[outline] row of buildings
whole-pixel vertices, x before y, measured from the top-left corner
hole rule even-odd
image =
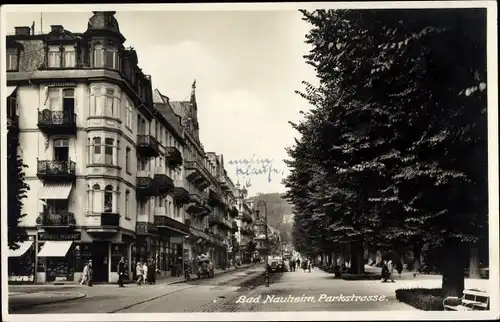
[[[125,41],[113,12],[94,12],[89,20],[87,30],[82,33],[71,32],[58,25],[53,25],[47,34],[35,34],[34,27],[15,27],[15,34],[7,36],[7,84],[8,134],[10,142],[19,142],[19,147],[9,154],[20,154],[25,164],[26,183],[31,187],[24,202],[22,225],[26,227],[29,238],[9,254],[9,277],[11,281],[46,282],[80,280],[84,264],[92,259],[95,282],[114,282],[117,278],[116,270],[118,262],[123,255],[127,262],[129,278],[133,278],[135,263],[154,259],[161,275],[168,276],[186,260],[207,253],[220,268],[232,260],[249,258],[254,235],[252,206],[247,202],[246,190],[233,183],[225,171],[223,155],[205,151],[200,139],[197,113],[196,84],[192,84],[190,101],[171,101],[157,89],[152,88],[151,78],[138,67],[138,55],[134,49],[124,47]]]

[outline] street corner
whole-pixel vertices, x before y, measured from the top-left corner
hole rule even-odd
[[[87,296],[85,292],[48,292],[26,293],[20,293],[16,292],[15,294],[9,294],[9,299],[8,304],[10,310],[14,310],[22,308],[32,307],[42,305],[57,303],[81,299]]]

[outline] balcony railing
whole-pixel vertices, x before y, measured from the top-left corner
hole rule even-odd
[[[76,121],[77,117],[74,113],[67,111],[52,111],[45,109],[45,110],[38,112],[38,128],[43,132],[47,134],[75,135],[77,130]]]
[[[166,157],[166,159],[169,163],[171,165],[174,167],[176,167],[182,165],[183,161],[182,155],[180,151],[175,147],[166,147],[165,151]]]
[[[172,179],[167,173],[165,167],[156,167],[154,176],[154,180],[158,183],[159,192],[161,195],[165,195],[170,193],[173,192],[174,188],[175,188],[174,183]]]
[[[230,216],[233,218],[237,217],[239,214],[239,212],[237,208],[235,207],[237,206],[232,206],[229,212]]]
[[[74,213],[66,211],[58,211],[56,212],[41,212],[37,218],[36,221],[37,226],[42,226],[46,228],[51,227],[72,227],[76,225],[76,221]]]
[[[151,196],[156,196],[160,195],[159,186],[158,182],[153,179],[154,175],[147,171],[138,171],[136,181],[136,193],[139,198],[143,198]]]
[[[136,144],[137,148],[137,153],[144,156],[149,158],[154,157],[158,157],[160,153],[159,147],[159,143],[153,136],[146,134],[138,134],[137,137],[137,142]]]
[[[252,216],[245,212],[244,211],[242,218],[243,221],[248,223],[252,223],[253,221],[253,220]]]
[[[189,228],[186,224],[166,216],[154,216],[154,222],[156,226],[160,229],[169,229],[179,231],[183,233],[189,234]]]
[[[194,160],[192,161],[185,161],[185,168],[188,173],[186,178],[191,182],[198,186],[202,190],[206,189],[210,185],[209,176],[207,173],[207,171],[201,161]]]
[[[183,204],[187,203],[190,199],[189,193],[187,189],[185,188],[183,180],[176,180],[174,184],[175,186],[173,196],[175,201],[181,204]]]
[[[222,203],[221,194],[218,188],[213,186],[212,185],[209,189],[209,195],[208,193],[209,198],[208,199],[210,204],[216,206],[214,205],[218,205]]]
[[[48,160],[37,160],[37,175],[41,180],[54,181],[71,181],[75,180],[76,176],[76,163],[72,161]]]

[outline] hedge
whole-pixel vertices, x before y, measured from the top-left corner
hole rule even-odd
[[[396,293],[396,299],[399,301],[407,304],[418,309],[428,311],[444,311],[443,302],[444,298],[442,295],[443,291],[442,288],[435,288],[431,289],[423,288],[405,288],[401,289],[397,289],[395,293]],[[461,300],[454,300],[450,299],[449,302],[450,305],[459,305]]]

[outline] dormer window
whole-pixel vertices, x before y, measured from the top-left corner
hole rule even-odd
[[[67,68],[71,68],[75,67],[76,63],[76,55],[75,48],[72,46],[68,46],[64,48],[63,61],[64,67]]]
[[[7,49],[6,58],[6,70],[9,71],[17,71],[19,67],[19,51],[14,48],[10,48],[12,49]]]
[[[105,51],[105,67],[110,69],[119,70],[119,66],[120,66],[119,62],[119,58],[118,51],[114,48],[106,48]]]
[[[104,67],[104,49],[102,45],[97,45],[94,47],[93,60],[93,67],[101,68]]]
[[[48,67],[51,68],[60,68],[61,66],[61,52],[59,47],[50,47],[48,53]]]

